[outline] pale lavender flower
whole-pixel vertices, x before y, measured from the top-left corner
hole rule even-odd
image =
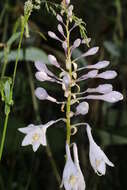
[[[18,130],[26,135],[23,140],[22,142],[22,146],[32,145],[34,153],[35,152],[36,152],[40,145],[47,146],[46,133],[46,132],[48,128],[49,127],[54,124],[62,120],[64,120],[60,118],[60,119],[53,121],[55,120],[49,121],[49,122],[45,124],[37,125],[31,124],[24,128],[19,128]]]
[[[57,17],[56,17],[59,22],[63,23],[63,21],[62,17],[58,14],[57,13]]]
[[[62,180],[61,187],[64,185],[65,189],[68,190],[85,190],[85,182],[83,176],[79,167],[77,159],[78,159],[76,154],[78,153],[74,150],[75,164],[73,161],[71,157],[69,145],[67,143],[66,145],[66,153],[67,157],[65,166],[64,168]]]
[[[58,30],[63,37],[66,38],[64,34],[64,32],[63,28],[61,24],[58,24]]]
[[[109,70],[98,74],[96,77],[97,78],[110,79],[114,79],[117,75],[118,74],[114,71]]]
[[[49,31],[48,34],[51,38],[55,39],[61,42],[64,42],[58,37],[57,37],[55,33],[51,31]]]
[[[70,0],[65,0],[67,7],[70,3]]]
[[[91,165],[95,172],[96,173],[99,175],[105,175],[106,171],[106,164],[112,167],[115,165],[109,160],[105,154],[101,149],[95,142],[93,138],[91,133],[91,129],[89,125],[87,123],[87,125],[86,129],[90,145],[89,156]]]
[[[115,91],[112,91],[108,93],[103,95],[89,95],[85,97],[81,98],[82,99],[90,99],[101,100],[111,103],[115,103],[123,99],[123,95],[119,92]]]
[[[106,94],[112,91],[113,90],[113,86],[110,84],[102,84],[97,87],[95,88],[89,88],[84,92],[87,93],[85,92],[92,93],[98,92],[99,93]]]
[[[79,180],[78,184],[79,182],[78,189],[81,190],[85,190],[86,186],[84,178],[79,164],[78,153],[77,147],[76,143],[73,143],[73,148],[74,162],[79,172],[80,178],[79,176]]]
[[[75,59],[74,62],[82,58],[87,57],[93,55],[94,55],[98,52],[99,48],[100,47],[92,47],[94,48],[90,48],[88,51],[84,53],[80,56]]]

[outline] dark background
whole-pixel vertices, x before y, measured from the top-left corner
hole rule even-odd
[[[98,54],[90,59],[84,60],[78,64],[89,64],[94,63],[98,60],[106,59],[111,61],[110,69],[115,69],[118,73],[118,77],[114,80],[108,82],[113,84],[115,90],[122,92],[124,96],[124,100],[115,104],[111,104],[97,101],[89,101],[90,107],[90,111],[88,115],[84,117],[78,117],[75,122],[82,121],[86,121],[92,126],[94,137],[97,143],[102,146],[110,160],[115,164],[115,168],[111,168],[107,167],[107,171],[105,176],[101,177],[96,176],[90,165],[88,157],[88,140],[84,128],[79,128],[78,133],[71,140],[78,142],[80,162],[88,190],[126,190],[127,188],[127,127],[126,83],[127,77],[127,22],[127,0],[112,0],[108,1],[102,0],[73,0],[75,14],[86,22],[87,35],[92,38],[91,46],[100,46],[100,50]],[[46,54],[51,53],[56,55],[61,64],[64,64],[64,56],[60,44],[48,37],[47,32],[49,30],[56,31],[57,21],[51,11],[47,12],[46,7],[42,3],[41,10],[33,12],[29,20],[30,39],[24,38],[22,45],[24,52],[29,49],[29,55],[25,55],[24,57],[20,57],[14,91],[14,105],[11,111],[8,126],[5,146],[2,161],[0,164],[0,190],[50,190],[60,189],[52,169],[52,165],[48,156],[45,148],[41,146],[37,152],[33,153],[31,147],[21,147],[23,136],[16,130],[20,127],[24,127],[31,123],[38,124],[41,118],[42,123],[46,123],[50,120],[64,116],[60,111],[60,107],[47,101],[34,101],[33,88],[38,86],[42,86],[46,88],[48,93],[60,100],[63,95],[60,88],[54,84],[36,82],[34,75],[36,70],[34,67],[33,61],[37,59],[39,55],[43,57],[43,50]],[[15,31],[19,19],[23,12],[24,1],[0,0],[0,42],[5,44]],[[64,126],[60,123],[49,129],[47,135],[50,147],[61,177],[64,165],[64,148],[66,132]],[[6,73],[7,76],[12,76],[18,41],[18,39],[12,46],[8,56],[8,63]],[[4,104],[0,101],[0,135],[3,127],[4,113]],[[71,37],[72,41],[78,37],[79,33],[76,29]],[[92,81],[86,85],[92,86],[104,81]],[[31,48],[37,48],[35,54],[32,55]],[[84,48],[80,48],[76,53],[84,52]],[[2,58],[0,61],[0,70],[2,67]],[[57,71],[49,66],[51,70],[57,73]],[[12,57],[10,56],[11,50],[14,53]],[[1,46],[0,53],[4,52]],[[48,39],[44,40],[43,35]],[[16,30],[20,30],[19,25]],[[24,62],[25,56],[28,57]],[[34,109],[37,105],[38,110]]]

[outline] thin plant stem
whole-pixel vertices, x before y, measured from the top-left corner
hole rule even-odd
[[[1,74],[1,78],[3,78],[5,74],[7,64],[8,60],[8,48],[5,44],[4,51],[4,61],[2,70]]]
[[[71,84],[69,87],[69,95],[67,99],[66,112],[66,116],[67,120],[66,124],[67,130],[67,138],[66,140],[68,144],[70,144],[71,130],[71,123],[70,119],[71,103]],[[67,41],[67,54],[66,61],[66,65],[67,69],[69,67],[69,73],[71,80],[72,78],[72,72],[71,63],[71,59],[70,44],[70,38],[69,25],[69,21],[68,19],[66,25]],[[69,66],[68,65],[69,63]]]
[[[0,161],[1,161],[3,150],[5,141],[6,133],[8,122],[9,117],[9,113],[7,114],[6,115],[4,123],[4,127],[2,137],[0,149]]]
[[[16,75],[17,67],[18,64],[20,51],[23,38],[23,36],[25,28],[25,24],[26,24],[28,20],[28,16],[27,16],[23,19],[21,16],[21,23],[22,21],[21,27],[21,31],[19,43],[18,48],[17,55],[16,59],[15,64],[13,75],[12,84],[10,92],[11,96],[13,93],[13,91],[15,80]],[[4,123],[4,127],[2,137],[0,148],[0,162],[2,158],[3,151],[5,140],[7,127],[8,123],[8,117],[9,119],[10,110],[6,115]],[[6,70],[6,67],[5,68]]]

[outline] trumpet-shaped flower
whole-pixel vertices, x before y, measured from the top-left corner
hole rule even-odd
[[[85,190],[85,184],[84,179],[80,172],[82,171],[80,169],[79,171],[79,166],[76,165],[73,161],[71,157],[69,145],[67,143],[66,145],[66,152],[67,158],[63,173],[63,175],[61,187],[64,185],[65,189],[68,190]]]
[[[101,149],[95,142],[93,138],[91,133],[91,129],[89,125],[87,123],[87,125],[86,129],[90,145],[89,156],[91,165],[95,172],[96,173],[101,176],[101,175],[105,175],[106,171],[106,164],[112,167],[115,165],[109,160],[105,154]]]
[[[18,129],[18,130],[23,133],[26,134],[26,135],[22,142],[22,146],[32,145],[33,146],[33,150],[34,152],[38,150],[36,149],[38,149],[40,145],[46,146],[47,144],[46,138],[46,134],[47,128],[57,122],[55,121],[51,121],[46,124],[42,125],[43,124],[39,125],[35,125],[31,124],[27,126],[29,127],[21,128]]]

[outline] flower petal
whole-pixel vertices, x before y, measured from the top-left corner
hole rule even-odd
[[[33,151],[36,152],[40,145],[40,143],[41,142],[37,141],[32,144],[33,147]]]
[[[22,146],[26,146],[32,144],[31,140],[31,136],[29,134],[25,136],[22,142]]]
[[[31,124],[29,125],[27,126],[29,127],[20,128],[17,130],[25,134],[30,133],[34,128],[35,130],[35,125]]]

